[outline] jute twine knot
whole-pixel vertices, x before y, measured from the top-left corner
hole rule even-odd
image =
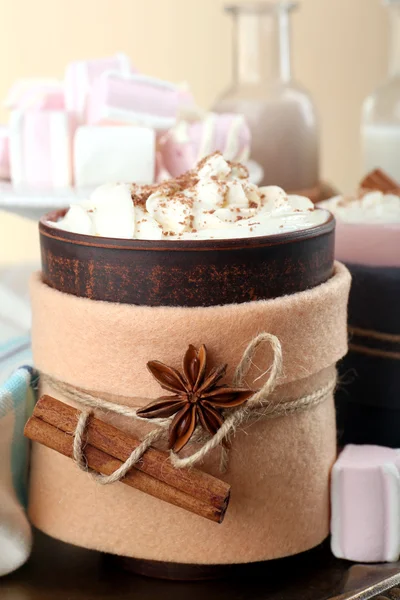
[[[245,404],[229,414],[215,435],[205,440],[203,435],[196,436],[201,445],[200,449],[183,459],[171,451],[170,460],[176,468],[189,468],[202,461],[211,451],[220,446],[223,441],[230,438],[244,422],[261,418],[272,419],[308,410],[318,405],[334,390],[336,383],[336,374],[325,385],[313,392],[291,401],[274,403],[270,398],[282,373],[283,361],[281,343],[275,335],[264,332],[256,336],[247,347],[236,369],[234,376],[234,385],[241,386],[252,365],[253,357],[262,343],[269,343],[273,353],[272,363],[269,369],[269,376],[263,386],[249,398]],[[149,421],[137,415],[137,409],[114,403],[58,380],[44,373],[41,377],[55,389],[74,401],[84,405],[88,409],[81,412],[74,434],[73,458],[81,470],[89,471],[84,455],[85,431],[93,409],[100,409],[124,416],[137,421]],[[167,437],[169,424],[173,417],[163,419],[153,419],[152,421],[157,427],[146,435],[141,443],[120,467],[110,475],[92,473],[95,480],[102,484],[109,484],[121,480],[142,457],[152,444]],[[226,471],[228,456],[226,448],[221,445],[221,471]]]

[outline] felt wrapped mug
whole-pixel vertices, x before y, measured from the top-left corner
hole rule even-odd
[[[159,386],[146,369],[147,362],[157,360],[179,370],[187,345],[206,346],[211,365],[228,364],[226,379],[230,383],[245,357],[251,367],[244,381],[252,390],[263,389],[267,396],[258,408],[231,433],[227,472],[220,473],[221,446],[210,449],[196,466],[230,483],[231,499],[224,521],[217,525],[119,483],[100,486],[70,460],[38,444],[34,444],[29,515],[37,528],[63,541],[127,558],[135,570],[164,576],[191,577],[220,575],[221,569],[294,555],[318,546],[329,533],[329,473],[336,456],[336,433],[333,394],[335,383],[335,364],[347,351],[346,311],[350,277],[345,267],[333,261],[334,220],[330,217],[325,224],[298,233],[243,240],[188,242],[144,242],[83,236],[54,229],[40,221],[43,271],[32,278],[31,288],[33,312],[33,353],[36,366],[44,374],[40,390],[68,403],[79,406],[64,390],[78,389],[129,407],[141,406],[160,395]],[[96,415],[139,438],[147,435],[152,425],[96,409]],[[209,443],[196,439],[181,451],[182,463]]]
[[[342,446],[349,443],[379,445],[400,448],[400,313],[399,309],[400,295],[400,224],[364,224],[337,222],[336,257],[345,263],[351,272],[353,281],[349,301],[349,352],[340,364],[339,369],[343,383],[336,396],[339,439]]]

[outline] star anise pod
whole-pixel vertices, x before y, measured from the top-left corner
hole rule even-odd
[[[137,411],[138,415],[145,418],[166,418],[176,414],[169,428],[169,447],[178,452],[186,445],[196,429],[198,424],[206,431],[212,435],[216,433],[224,421],[222,410],[241,406],[254,392],[246,389],[216,384],[225,376],[227,365],[222,365],[211,369],[206,376],[207,356],[206,346],[202,345],[198,350],[190,344],[183,360],[183,373],[158,361],[150,361],[147,365],[151,373],[163,389],[173,393],[173,395],[160,397],[145,407]]]

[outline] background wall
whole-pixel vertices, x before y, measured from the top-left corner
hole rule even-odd
[[[137,67],[145,73],[176,81],[187,80],[200,104],[208,107],[229,82],[231,71],[231,19],[222,12],[223,0],[0,0],[0,99],[5,97],[7,90],[16,78],[35,76],[62,77],[65,65],[69,60],[109,55],[117,51],[126,52]],[[344,190],[356,185],[361,172],[358,134],[360,108],[363,98],[385,77],[386,67],[387,26],[386,15],[380,0],[301,0],[301,10],[293,14],[293,54],[295,75],[310,91],[318,107],[321,119],[322,161],[322,175]],[[39,256],[35,224],[0,212],[0,262],[11,262]],[[0,109],[0,120],[5,120],[7,115],[4,109]]]

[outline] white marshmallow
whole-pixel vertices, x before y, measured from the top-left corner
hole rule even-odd
[[[347,445],[339,457],[332,470],[331,489],[332,512],[331,519],[331,548],[335,557],[360,562],[390,562],[399,560],[400,550],[400,460],[399,450],[371,445]]]
[[[130,186],[125,184],[118,185],[110,184],[106,184],[96,189],[92,194],[89,201],[92,212],[88,214],[91,215],[94,230],[98,236],[124,238],[132,238],[135,230],[135,218],[133,201],[131,197]]]
[[[68,211],[63,219],[58,223],[58,227],[63,230],[77,233],[81,234],[90,235],[95,233],[93,228],[92,221],[90,217],[85,208],[78,204],[76,205],[72,205]]]
[[[136,206],[135,209],[135,239],[154,240],[158,240],[162,239],[163,234],[163,230],[161,225],[152,217],[140,207]]]
[[[110,182],[135,182],[147,184],[154,182],[155,170],[155,133],[152,129],[129,126],[112,126],[108,127],[94,126],[83,126],[78,128],[74,142],[74,170],[76,186],[95,186]]]

